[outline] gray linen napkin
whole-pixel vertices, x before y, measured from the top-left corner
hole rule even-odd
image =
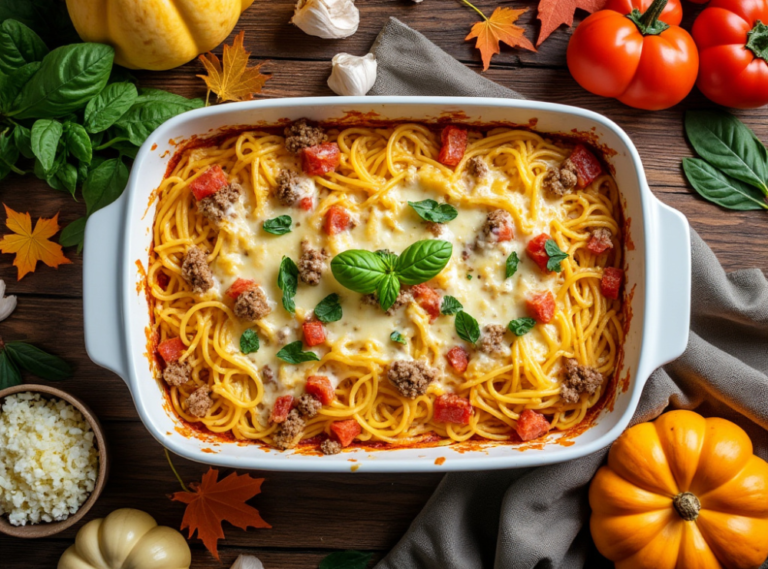
[[[547,467],[488,472],[447,474],[408,532],[376,569],[563,568],[610,566],[594,552],[588,528],[589,508],[587,498],[588,483],[608,452],[607,448],[585,458]],[[751,437],[758,455],[768,460],[768,281],[759,269],[725,273],[714,254],[696,233],[692,232],[693,282],[691,336],[686,352],[677,360],[653,373],[645,388],[632,424],[653,419],[669,408],[694,409],[703,415],[724,417],[740,425]],[[518,94],[479,76],[430,42],[424,36],[393,18],[383,29],[372,48],[378,62],[378,77],[370,95],[442,95],[523,98]]]

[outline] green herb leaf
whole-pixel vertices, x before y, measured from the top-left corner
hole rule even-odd
[[[397,255],[385,249],[375,251],[375,254],[381,258],[389,271],[393,271],[397,260]]]
[[[344,287],[361,294],[370,294],[377,290],[379,283],[388,275],[388,267],[380,255],[364,250],[353,250],[345,251],[334,257],[330,264],[332,272],[337,281]]]
[[[136,86],[129,82],[108,84],[101,93],[87,103],[84,116],[84,127],[90,133],[97,133],[106,130],[118,121],[131,107],[139,96]]]
[[[46,38],[49,46],[53,46],[81,41],[75,30],[68,13],[66,3],[58,0],[0,0],[0,22],[10,19],[16,20],[31,28],[40,36]]]
[[[67,379],[71,377],[73,372],[69,364],[60,358],[44,351],[32,345],[22,342],[6,342],[4,352],[18,367],[30,372],[45,380],[56,381]]]
[[[519,261],[520,261],[516,252],[512,252],[508,257],[506,261],[506,267],[505,278],[509,278],[513,276],[517,272]]]
[[[0,26],[0,72],[9,73],[29,63],[41,61],[48,52],[48,48],[39,36],[31,29],[22,23],[15,20],[6,20]]]
[[[31,148],[31,130],[23,125],[17,124],[13,132],[15,145],[24,157],[30,159],[35,158]]]
[[[87,219],[86,217],[81,217],[66,226],[62,231],[59,238],[59,244],[64,247],[77,246],[77,252],[80,253],[82,251],[84,243],[84,235]]]
[[[395,274],[391,273],[385,276],[385,278],[380,281],[377,291],[380,305],[385,312],[393,306],[398,297],[400,290],[400,282]]]
[[[527,317],[523,317],[510,321],[508,325],[508,329],[518,336],[522,336],[531,331],[536,324],[536,320],[532,318]]]
[[[140,89],[137,98],[129,110],[125,112],[115,124],[119,133],[129,139],[132,144],[140,146],[153,131],[167,120],[186,111],[204,106],[202,99],[187,99],[181,96],[155,89]]]
[[[408,201],[408,203],[419,216],[426,221],[438,223],[444,223],[455,219],[458,215],[458,210],[454,207],[446,203],[440,204],[436,201],[431,199],[427,199],[419,202],[414,202]]]
[[[55,178],[61,185],[61,190],[62,188],[68,192],[74,197],[76,189],[78,176],[77,168],[73,165],[64,161],[56,171]]]
[[[313,351],[302,351],[303,344],[301,340],[285,345],[277,354],[277,358],[290,364],[297,364],[310,361],[319,361],[319,357]]]
[[[455,328],[457,333],[460,338],[474,345],[478,340],[480,336],[480,331],[478,323],[476,319],[461,309],[456,315],[455,320]]]
[[[0,353],[0,391],[22,383],[22,378],[20,372],[17,367],[9,357],[5,351]]]
[[[298,269],[294,261],[287,256],[283,256],[278,275],[278,286],[282,292],[282,303],[285,309],[292,314],[295,313],[295,303],[293,298],[296,294],[298,285]]]
[[[113,158],[103,162],[90,172],[83,186],[83,195],[87,208],[88,216],[112,203],[121,195],[125,188],[129,177],[129,170],[120,158]]]
[[[48,172],[52,170],[56,157],[58,145],[63,133],[63,125],[56,120],[40,119],[33,124],[31,131],[31,148],[33,153],[39,160],[44,171]]]
[[[550,239],[545,242],[545,251],[549,257],[547,264],[547,270],[559,273],[562,269],[561,262],[569,257],[569,255],[560,249],[555,241]]]
[[[0,180],[2,179],[10,173],[18,159],[19,155],[18,149],[14,143],[13,137],[10,131],[6,130],[0,134]]]
[[[258,335],[254,330],[249,328],[244,331],[240,339],[240,349],[243,354],[248,354],[257,352],[260,347],[260,343]]]
[[[405,249],[397,260],[395,268],[398,277],[403,284],[414,285],[423,283],[438,275],[449,262],[452,254],[452,243],[442,240],[420,240]]]
[[[737,210],[751,210],[768,209],[768,206],[761,191],[736,179],[730,177],[703,160],[692,158],[683,158],[683,168],[687,179],[697,193],[707,200],[728,209]]]
[[[82,125],[73,122],[69,122],[64,124],[64,137],[68,151],[77,159],[89,164],[92,159],[92,148],[89,136],[85,129]]]
[[[327,556],[320,562],[319,569],[365,569],[368,565],[372,557],[373,553],[367,553],[351,550],[335,552]]]
[[[119,152],[121,156],[125,156],[132,159],[135,159],[138,152],[139,148],[135,146],[129,141],[122,141],[112,145],[111,148]]]
[[[458,312],[463,309],[463,305],[454,297],[449,295],[445,295],[443,299],[440,310],[443,315],[452,315]]]
[[[764,193],[768,195],[768,152],[763,144],[748,127],[730,113],[720,110],[701,110],[697,111],[688,111],[685,116],[685,128],[689,139],[695,150],[702,158],[727,175],[760,189]]]
[[[393,331],[390,336],[390,340],[402,344],[407,344],[407,341],[405,337],[398,331]]]
[[[466,276],[466,280],[471,281],[473,279],[473,275],[472,275],[468,273]]]
[[[319,302],[314,311],[314,315],[320,322],[327,323],[335,322],[341,320],[343,314],[339,296],[338,294],[332,293]]]
[[[267,220],[263,223],[263,230],[271,234],[278,235],[283,235],[291,232],[292,218],[288,215],[282,215],[275,218]]]
[[[7,74],[0,72],[0,111],[5,113],[9,112],[14,101],[24,86],[37,72],[41,66],[41,62],[34,62],[26,65]]]

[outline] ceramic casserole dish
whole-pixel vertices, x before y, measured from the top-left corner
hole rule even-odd
[[[126,190],[120,199],[91,216],[87,224],[84,263],[84,310],[86,349],[93,361],[119,375],[127,384],[144,425],[159,442],[173,452],[192,460],[231,468],[303,471],[415,472],[446,470],[474,470],[537,466],[579,458],[612,443],[627,426],[637,406],[643,387],[653,370],[681,355],[687,343],[690,313],[691,263],[689,227],[684,215],[658,201],[649,189],[637,150],[625,132],[604,116],[578,108],[539,102],[500,99],[413,97],[337,97],[265,100],[203,108],[173,118],[156,130],[146,141],[137,155]],[[629,319],[622,363],[607,404],[592,418],[589,427],[567,436],[552,432],[541,444],[520,446],[478,441],[449,446],[372,450],[358,449],[332,456],[319,456],[291,451],[282,452],[255,444],[219,441],[203,436],[192,436],[167,404],[165,391],[153,375],[147,337],[150,324],[150,307],[142,284],[151,244],[157,189],[179,144],[194,137],[209,136],[238,125],[268,126],[303,117],[323,123],[367,119],[435,123],[441,119],[472,124],[532,125],[537,133],[586,136],[603,153],[622,194],[625,220],[626,297]]]

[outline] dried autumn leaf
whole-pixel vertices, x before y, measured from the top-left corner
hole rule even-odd
[[[261,517],[258,511],[245,502],[260,493],[264,478],[255,479],[248,475],[238,475],[234,472],[222,480],[218,481],[219,471],[211,468],[203,477],[200,484],[191,484],[192,492],[177,492],[173,494],[172,500],[188,504],[181,525],[181,530],[189,528],[189,539],[196,531],[198,537],[217,560],[220,558],[217,550],[217,540],[225,538],[221,521],[226,521],[239,528],[245,530],[249,527],[262,528],[272,528]]]
[[[565,24],[570,28],[573,23],[575,9],[581,9],[589,13],[603,9],[608,0],[541,0],[538,7],[538,13],[537,17],[541,23],[541,30],[536,45],[538,47],[554,31],[561,25]]]
[[[504,7],[497,7],[491,16],[473,26],[470,33],[464,41],[477,38],[476,48],[480,50],[483,63],[483,71],[487,70],[490,64],[491,56],[500,53],[500,41],[512,47],[521,47],[532,51],[536,51],[533,45],[524,35],[525,29],[514,24],[517,20],[527,9],[516,10]],[[480,10],[474,9],[484,16]]]
[[[0,242],[0,252],[16,254],[13,264],[18,268],[18,280],[22,279],[27,273],[34,272],[38,261],[42,261],[50,267],[56,268],[60,265],[72,263],[63,254],[62,248],[59,244],[51,242],[49,238],[56,234],[60,228],[58,224],[58,213],[51,219],[38,218],[33,231],[30,213],[21,214],[4,205],[7,215],[6,226],[14,233],[5,235]]]
[[[261,63],[253,67],[248,67],[250,53],[243,48],[244,32],[241,31],[235,38],[232,45],[223,45],[223,65],[217,56],[210,52],[199,57],[209,75],[197,75],[207,83],[209,96],[211,91],[217,94],[218,101],[245,101],[253,99],[253,94],[260,92],[266,81],[272,76],[261,74],[260,69],[266,62]]]

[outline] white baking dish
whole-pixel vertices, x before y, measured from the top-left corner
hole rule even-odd
[[[501,99],[414,97],[351,97],[266,100],[197,109],[167,121],[150,136],[138,153],[125,194],[120,199],[92,216],[87,223],[84,263],[84,310],[86,347],[91,360],[119,375],[128,385],[142,421],[155,438],[172,451],[191,460],[233,468],[308,471],[401,472],[492,469],[541,465],[575,459],[610,444],[626,427],[638,403],[645,382],[654,369],[680,355],[687,344],[690,312],[691,262],[688,222],[683,215],[658,201],[649,190],[638,152],[625,132],[601,115],[573,107],[537,102]],[[626,252],[627,286],[632,317],[626,341],[621,379],[630,378],[617,389],[614,402],[598,414],[593,426],[573,438],[570,447],[558,443],[558,434],[549,435],[546,444],[527,448],[496,444],[425,448],[370,451],[360,449],[333,456],[317,456],[270,450],[254,445],[214,441],[210,438],[190,436],[167,407],[164,392],[152,375],[148,359],[146,330],[150,323],[146,294],[136,284],[142,281],[150,247],[155,203],[152,195],[180,141],[237,125],[274,125],[281,119],[308,118],[319,121],[349,120],[350,113],[376,113],[378,119],[432,122],[445,115],[464,122],[532,124],[539,133],[588,133],[599,146],[616,151],[605,158],[612,167],[625,203],[625,214],[630,221],[632,245]]]

